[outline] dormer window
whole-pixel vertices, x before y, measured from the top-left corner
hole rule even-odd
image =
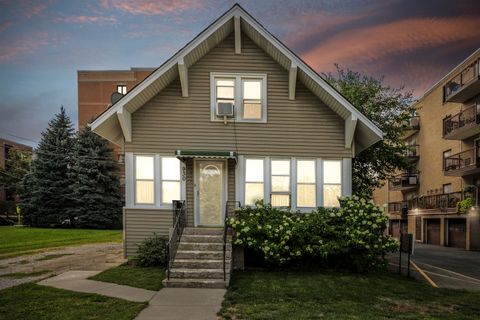
[[[127,86],[125,85],[117,85],[117,92],[124,95],[127,93]]]
[[[225,74],[211,73],[211,121],[218,121],[255,122],[266,122],[267,109],[266,100],[266,75],[252,74]],[[233,113],[226,112],[233,107]]]

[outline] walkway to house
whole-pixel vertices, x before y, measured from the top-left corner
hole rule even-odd
[[[98,271],[69,271],[60,275],[40,281],[38,284],[48,286],[74,291],[99,294],[131,301],[142,302],[149,302],[149,306],[142,311],[136,319],[139,320],[147,320],[151,319],[160,320],[174,320],[178,319],[189,320],[209,320],[217,318],[216,314],[220,309],[226,289],[184,288],[164,288],[157,292],[148,290],[121,285],[91,280],[86,279],[100,272]]]

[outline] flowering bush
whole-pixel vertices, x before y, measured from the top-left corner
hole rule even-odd
[[[340,198],[340,208],[320,208],[310,213],[300,213],[285,209],[274,208],[259,201],[254,207],[245,207],[237,210],[237,218],[232,218],[227,222],[235,231],[234,243],[263,254],[264,259],[269,265],[276,266],[311,259],[348,267],[359,271],[381,265],[384,261],[384,254],[397,248],[397,242],[392,238],[384,233],[388,218],[376,205],[354,196]]]

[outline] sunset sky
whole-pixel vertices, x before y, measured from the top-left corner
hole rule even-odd
[[[77,111],[76,70],[127,69],[131,67],[157,67],[233,5],[236,1],[193,0],[179,1],[157,0],[96,0],[68,1],[0,0],[0,136],[35,146],[50,118],[64,105],[76,126]],[[480,0],[411,0],[345,0],[287,1],[269,0],[237,1],[270,31],[319,72],[333,71],[335,63],[376,77],[385,76],[385,82],[394,86],[404,85],[418,97],[447,72],[480,46]]]

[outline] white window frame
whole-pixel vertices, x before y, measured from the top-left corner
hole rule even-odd
[[[124,95],[128,92],[127,87],[125,84],[117,84],[117,93],[119,93]],[[121,91],[118,90],[121,88]]]
[[[247,73],[224,73],[210,72],[210,95],[211,99],[210,103],[211,109],[211,121],[216,122],[224,122],[224,118],[216,118],[216,80],[225,79],[234,79],[234,118],[227,118],[228,123],[229,122],[263,123],[267,122],[267,74]],[[261,80],[261,93],[262,115],[262,119],[243,119],[243,80]]]
[[[270,204],[272,197],[272,195],[276,194],[281,195],[289,195],[290,199],[289,200],[289,207],[291,208],[293,204],[292,193],[292,164],[294,159],[292,158],[270,158],[269,164],[270,166],[268,171],[269,173],[270,184],[269,193],[268,192],[269,198],[264,200],[269,202]],[[289,179],[288,190],[286,191],[273,191],[273,176],[287,177],[288,175]],[[273,174],[272,167],[272,163],[275,161],[289,161],[289,174],[285,175]],[[264,170],[264,177],[265,175],[265,171],[267,170]]]
[[[162,198],[161,173],[162,158],[165,157],[172,158],[171,154],[134,153],[133,153],[127,152],[125,155],[125,209],[136,209],[171,210],[172,206],[172,203],[161,203]],[[142,203],[136,203],[136,156],[154,156],[154,204]],[[184,162],[180,161],[180,200],[186,200],[186,176],[185,178],[186,167]]]
[[[182,162],[178,159],[176,159],[180,162],[179,167],[180,171],[179,172],[179,179],[177,180],[165,179],[163,177],[163,159],[166,158],[177,158],[174,156],[161,156],[160,158],[159,187],[159,192],[158,192],[160,197],[159,201],[161,206],[167,206],[173,204],[170,202],[163,202],[163,182],[179,182],[179,186],[180,190],[179,189],[180,198],[182,198]],[[173,199],[176,200],[182,200],[180,199]]]
[[[154,154],[135,154],[133,158],[134,159],[133,164],[133,202],[135,206],[141,206],[154,207],[157,201],[157,188],[155,180],[157,173],[156,158]],[[137,179],[137,157],[149,157],[153,159],[153,179]],[[149,203],[137,202],[137,181],[153,181],[153,203]]]
[[[322,162],[320,159],[312,158],[296,158],[295,161],[295,180],[293,184],[295,189],[295,208],[298,208],[300,210],[312,210],[318,207],[320,203],[320,200],[318,196],[320,188],[323,193],[323,179],[319,179],[318,166],[319,168],[318,162]],[[312,183],[315,187],[315,203],[313,207],[302,206],[298,206],[298,186],[301,185],[312,185]],[[314,165],[314,182],[298,182],[298,161],[312,161]],[[320,181],[322,182],[322,186],[320,186]]]
[[[322,196],[323,200],[322,202],[322,206],[326,208],[325,203],[324,195],[325,187],[326,185],[339,186],[340,186],[340,196],[342,196],[347,193],[345,193],[344,185],[345,183],[344,178],[345,172],[344,167],[344,163],[343,159],[339,158],[331,158],[333,159],[326,158],[328,159],[323,159],[322,164],[322,182],[321,180]],[[325,181],[324,168],[324,163],[329,161],[333,161],[341,163],[340,164],[340,183],[326,183]],[[339,204],[336,206],[331,206],[327,208],[337,207],[339,207]]]
[[[247,204],[246,197],[246,187],[247,183],[256,184],[262,184],[263,186],[263,201],[265,202],[267,201],[266,196],[268,194],[267,192],[271,188],[266,184],[270,185],[269,184],[265,178],[267,175],[266,169],[267,169],[268,158],[262,157],[245,157],[244,160],[244,168],[242,177],[243,179],[243,193],[241,203],[245,204],[243,205],[248,205],[252,206],[255,204]],[[263,179],[261,182],[257,181],[248,181],[246,176],[247,168],[247,160],[262,160],[263,162]]]

